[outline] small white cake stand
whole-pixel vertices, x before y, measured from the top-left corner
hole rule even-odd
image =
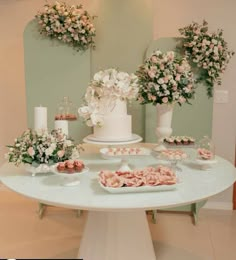
[[[108,146],[108,147],[112,146],[125,145],[133,144],[141,142],[144,139],[140,136],[135,134],[132,134],[132,136],[130,139],[124,140],[125,139],[121,140],[117,141],[118,140],[105,140],[97,139],[92,135],[90,135],[84,138],[83,141],[83,142],[91,144],[102,145]],[[131,171],[131,167],[130,169],[128,162],[129,158],[129,155],[125,155],[121,156],[114,156],[110,159],[121,159],[121,164],[118,170],[123,172],[127,171]]]
[[[209,170],[207,169],[211,168],[211,166],[217,163],[217,160],[216,159],[206,160],[198,158],[194,160],[196,161],[195,162],[199,165],[202,170]]]

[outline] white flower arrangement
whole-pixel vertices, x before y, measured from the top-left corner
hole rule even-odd
[[[85,96],[85,105],[80,107],[78,111],[79,115],[83,118],[88,126],[102,126],[103,122],[102,115],[105,108],[113,108],[117,99],[122,100],[129,100],[136,99],[138,92],[138,78],[133,74],[129,74],[125,72],[118,71],[114,69],[108,69],[106,70],[97,72],[94,76],[87,89]]]
[[[190,66],[186,58],[178,57],[175,52],[171,51],[163,53],[159,50],[152,52],[151,57],[146,60],[144,64],[140,66],[138,71],[136,73],[139,79],[140,86],[138,96],[138,101],[142,104],[146,104],[150,103],[154,105],[158,104],[177,103],[181,105],[186,102],[189,103],[190,99],[194,98],[195,91],[193,74]]]
[[[8,145],[9,151],[6,155],[7,161],[14,163],[17,167],[22,163],[31,165],[36,167],[42,164],[46,164],[51,165],[58,162],[62,162],[71,159],[75,160],[79,158],[80,150],[83,148],[79,145],[75,145],[71,139],[70,139],[59,130],[53,130],[50,134],[45,130],[39,131],[35,131],[31,129],[27,129],[20,137],[16,138],[13,145]]]
[[[183,28],[179,29],[180,33],[184,37],[183,42],[183,46],[188,60],[192,62],[195,67],[198,68],[197,73],[198,77],[196,81],[201,82],[206,84],[208,97],[213,97],[213,88],[215,83],[221,86],[221,77],[225,70],[230,59],[234,54],[234,52],[228,50],[228,46],[227,42],[223,39],[223,31],[219,29],[215,32],[211,33],[208,30],[208,24],[205,20],[203,23],[199,24],[195,22]]]
[[[43,11],[39,11],[36,16],[39,26],[40,33],[63,42],[71,45],[79,51],[83,51],[91,47],[95,47],[93,39],[96,33],[92,21],[94,17],[91,17],[86,10],[84,10],[82,5],[72,5],[70,6],[65,3],[56,2],[53,4],[46,3]]]

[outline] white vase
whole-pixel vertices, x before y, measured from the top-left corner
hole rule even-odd
[[[43,173],[47,173],[51,172],[51,169],[52,165],[44,164],[40,164],[40,165],[36,167],[32,165],[28,164],[25,164],[25,167],[26,171],[30,172],[33,177],[37,175],[35,174]]]
[[[173,104],[158,104],[156,105],[157,115],[157,124],[156,133],[158,141],[158,145],[155,148],[156,151],[160,151],[166,149],[166,148],[163,144],[163,140],[167,137],[169,137],[172,133],[171,123],[172,123],[173,108]]]

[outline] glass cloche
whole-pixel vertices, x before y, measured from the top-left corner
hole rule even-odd
[[[205,160],[213,160],[215,157],[215,146],[212,140],[208,136],[204,136],[198,143],[197,148],[197,155],[198,159]]]
[[[77,119],[76,107],[73,103],[69,98],[70,97],[63,97],[62,101],[58,104],[57,111],[55,118],[55,120],[68,120],[72,121]]]

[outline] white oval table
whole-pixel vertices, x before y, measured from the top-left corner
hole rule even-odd
[[[176,190],[160,192],[116,194],[109,194],[100,187],[97,181],[97,175],[99,170],[105,169],[116,170],[120,162],[102,159],[97,146],[85,145],[86,151],[81,156],[91,171],[80,176],[80,183],[78,186],[66,187],[62,186],[60,176],[51,174],[44,174],[33,177],[22,168],[17,168],[9,164],[3,165],[0,170],[0,179],[7,187],[16,192],[46,204],[76,209],[84,209],[89,211],[88,218],[81,243],[78,257],[87,260],[156,260],[145,211],[147,210],[160,209],[183,205],[203,200],[223,191],[232,185],[236,179],[236,172],[234,166],[224,159],[217,157],[217,163],[213,165],[207,170],[201,170],[198,165],[191,162],[181,165],[182,170],[179,174],[180,182],[177,186]],[[158,160],[154,157],[150,156],[140,156],[129,159],[131,165],[141,168],[147,166],[151,166],[159,164]],[[144,144],[134,145],[137,146],[144,146]],[[150,145],[145,145],[145,147],[150,147]]]

